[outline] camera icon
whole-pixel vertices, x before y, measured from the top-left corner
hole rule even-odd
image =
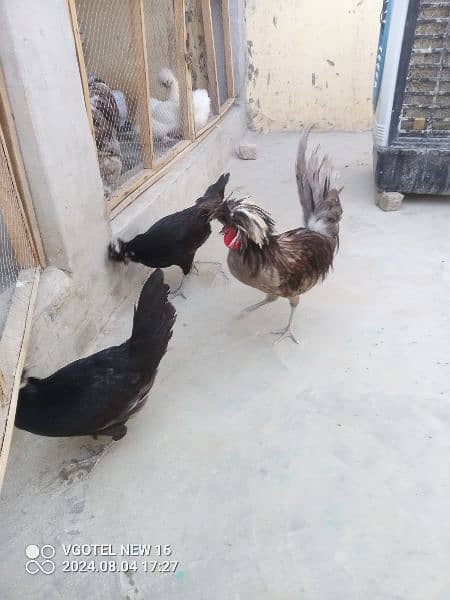
[[[56,566],[54,561],[52,560],[56,553],[55,547],[51,545],[47,544],[40,546],[33,544],[29,544],[25,550],[25,554],[28,559],[25,564],[25,569],[27,573],[34,575],[40,572],[46,575],[52,574],[55,570]]]

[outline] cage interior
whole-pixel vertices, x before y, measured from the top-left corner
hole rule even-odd
[[[154,157],[156,162],[162,157],[175,145],[184,138],[187,127],[185,121],[184,112],[181,108],[184,99],[180,89],[181,77],[185,77],[185,71],[177,53],[177,46],[174,9],[173,2],[161,2],[157,0],[144,0],[145,27],[147,46],[150,95],[150,106],[152,121],[152,128]]]
[[[20,202],[9,167],[4,146],[2,141],[0,149],[0,193],[2,200],[0,207],[0,338],[2,333],[20,270],[34,267],[36,262],[23,220],[20,206]]]
[[[211,0],[211,10],[216,62],[219,93],[220,106],[222,106],[229,97],[229,92],[227,83],[226,62],[223,13],[222,10],[222,0]]]
[[[141,32],[140,15],[136,14],[138,5],[131,0],[76,0],[77,16],[89,84],[89,92],[99,164],[106,197],[110,196],[117,189],[127,180],[141,170],[144,166],[143,154],[144,104],[146,96],[146,83],[139,70],[140,59],[138,55]]]
[[[8,350],[13,341],[7,334],[3,335],[5,326],[15,294],[16,286],[20,285],[19,278],[26,270],[36,266],[36,261],[22,216],[20,201],[9,166],[5,147],[2,140],[0,146],[0,286],[0,338],[2,350],[2,358],[0,365],[0,448],[2,444],[3,435],[9,412],[9,399],[3,377],[2,369],[7,368],[4,352]]]
[[[192,77],[193,108],[195,128],[197,132],[207,125],[217,110],[212,101],[214,94],[213,87],[214,83],[211,79],[208,68],[212,63],[212,57],[208,56],[205,38],[204,18],[201,0],[186,0],[186,13],[185,11],[187,41],[186,39],[187,51],[190,55],[192,59],[191,73]]]

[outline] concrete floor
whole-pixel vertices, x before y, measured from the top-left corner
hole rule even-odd
[[[70,462],[92,454],[101,445],[87,439],[62,440],[38,438],[16,430],[1,505],[0,586],[3,599],[254,600],[449,600],[450,518],[449,289],[450,201],[407,199],[399,213],[383,213],[373,203],[370,134],[330,134],[313,136],[332,155],[344,183],[341,247],[332,275],[302,299],[295,323],[302,343],[297,347],[288,340],[274,347],[268,331],[284,324],[289,304],[281,300],[239,321],[239,309],[260,298],[260,293],[225,277],[218,266],[204,262],[187,286],[188,300],[176,299],[178,317],[173,338],[146,408],[130,423],[128,435],[109,450],[92,470],[92,461],[81,467]],[[282,229],[302,223],[292,168],[298,135],[284,133],[255,138],[259,153],[257,162],[230,161],[231,186],[243,186],[262,205],[270,209]],[[143,569],[126,574],[62,573],[63,543],[115,544],[170,544],[180,565],[176,574],[145,573]],[[55,544],[57,569],[52,576],[24,574],[26,544]],[[94,345],[99,348],[124,340],[131,328],[132,298]],[[225,262],[225,246],[216,233],[199,253],[198,260]]]

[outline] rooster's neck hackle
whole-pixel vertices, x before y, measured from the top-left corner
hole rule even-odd
[[[270,214],[247,199],[241,200],[232,200],[228,201],[229,213],[231,222],[239,231],[245,242],[244,247],[254,245],[261,249],[268,245],[273,238],[275,231],[275,224]]]

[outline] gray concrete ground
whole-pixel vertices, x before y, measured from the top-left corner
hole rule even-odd
[[[215,264],[199,263],[200,276],[191,276],[187,289],[188,300],[176,299],[178,318],[173,339],[146,408],[130,423],[128,435],[102,456],[94,470],[92,458],[84,467],[70,462],[92,454],[102,444],[85,439],[41,439],[16,430],[1,505],[0,586],[2,599],[250,600],[449,600],[450,518],[449,292],[450,204],[447,200],[408,199],[398,213],[385,213],[375,207],[372,187],[370,134],[330,134],[313,136],[332,156],[345,184],[341,248],[330,278],[302,298],[295,324],[302,343],[297,347],[288,340],[274,347],[268,331],[284,324],[289,304],[281,300],[239,321],[239,309],[260,298],[258,292],[240,285]],[[282,230],[302,223],[293,173],[297,135],[287,133],[248,137],[258,145],[257,161],[230,161],[231,186],[241,186],[272,212]],[[176,574],[146,573],[139,558],[139,571],[125,574],[62,573],[63,544],[111,544],[170,544],[179,566]],[[51,575],[25,575],[25,547],[29,544],[55,544],[56,572]],[[123,340],[131,329],[132,297],[95,342],[96,349]],[[198,256],[199,260],[225,263],[225,248],[217,229]],[[175,282],[179,275],[173,269],[167,276]]]

